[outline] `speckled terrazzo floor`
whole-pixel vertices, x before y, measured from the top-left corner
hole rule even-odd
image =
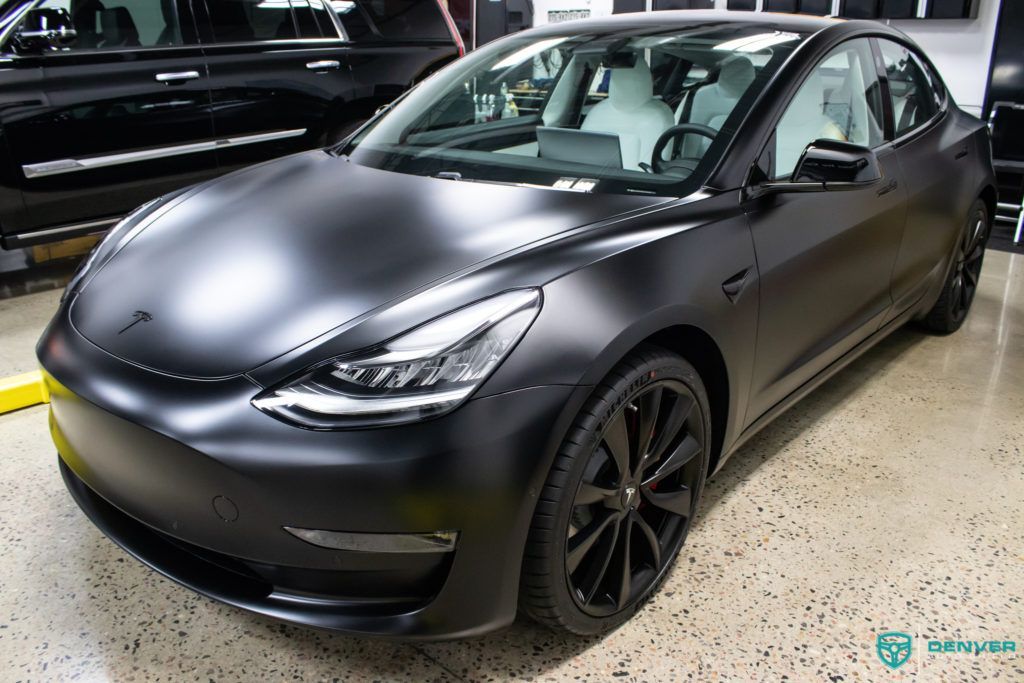
[[[387,681],[586,680],[590,681],[767,680],[882,681],[912,678],[929,681],[1024,680],[1024,654],[928,654],[924,639],[1014,640],[1024,650],[1024,257],[991,251],[973,313],[964,330],[949,338],[928,337],[911,328],[897,333],[794,408],[743,448],[708,486],[700,520],[665,588],[630,624],[601,639],[581,639],[559,636],[523,621],[503,632],[471,641],[416,646],[348,638],[288,627],[213,603],[157,576],[126,556],[89,524],[62,489],[42,407],[0,417],[0,680],[231,681],[318,680]],[[27,338],[24,321],[43,322],[55,297],[34,295],[0,305],[0,374],[11,374],[32,357],[12,347]],[[913,659],[895,673],[884,667],[875,654],[875,634],[888,629],[915,634]]]

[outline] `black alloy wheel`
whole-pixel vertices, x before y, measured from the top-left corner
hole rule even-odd
[[[987,227],[984,215],[976,214],[972,218],[958,244],[951,295],[954,318],[961,320],[966,317],[974,298],[978,285],[984,256]]]
[[[525,610],[545,624],[583,634],[599,632],[618,625],[630,617],[657,588],[685,540],[707,474],[710,428],[707,394],[696,371],[682,358],[657,347],[644,347],[614,369],[581,412],[554,465],[537,507],[524,562],[521,602]]]
[[[620,409],[606,427],[600,443],[591,455],[573,503],[573,513],[567,536],[565,563],[575,599],[584,611],[595,616],[607,616],[621,610],[650,588],[663,570],[663,553],[676,546],[690,519],[693,496],[701,475],[701,455],[704,449],[704,428],[696,398],[683,383],[669,380],[648,385]]]
[[[965,225],[955,245],[950,272],[939,298],[935,305],[923,320],[925,327],[938,333],[947,334],[955,331],[961,327],[967,316],[978,288],[990,228],[987,208],[983,201],[978,200],[972,207]]]

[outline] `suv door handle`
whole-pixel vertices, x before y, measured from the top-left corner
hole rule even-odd
[[[155,80],[162,83],[166,83],[170,84],[176,82],[180,82],[197,79],[201,76],[198,71],[184,71],[182,72],[173,72],[159,73],[155,75]]]
[[[321,60],[319,61],[313,61],[306,64],[306,69],[317,71],[331,69],[338,69],[341,65],[339,60]]]

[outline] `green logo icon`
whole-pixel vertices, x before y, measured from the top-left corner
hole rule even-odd
[[[886,632],[878,634],[876,641],[876,650],[882,663],[894,670],[899,668],[910,659],[912,638],[910,634],[899,632]]]

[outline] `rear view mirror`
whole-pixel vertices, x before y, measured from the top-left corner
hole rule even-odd
[[[66,10],[58,8],[37,8],[27,12],[23,21],[14,36],[14,44],[18,52],[27,53],[38,53],[63,48],[73,43],[77,36],[72,19]]]
[[[823,139],[809,144],[799,158],[791,180],[784,182],[771,182],[758,185],[756,195],[787,192],[808,192],[854,190],[874,184],[883,177],[876,155],[870,149],[850,143]]]

